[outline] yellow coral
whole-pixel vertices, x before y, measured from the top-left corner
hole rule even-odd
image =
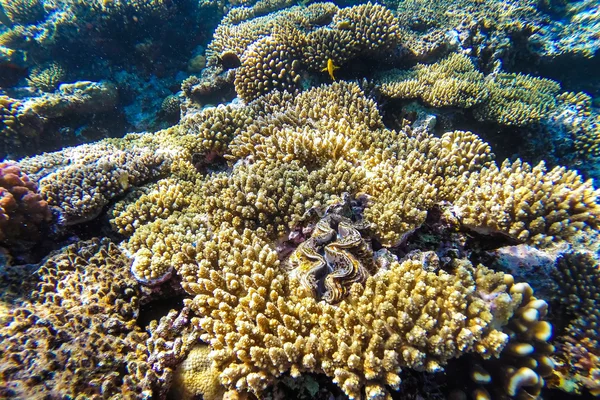
[[[475,116],[482,120],[494,121],[504,125],[522,126],[538,122],[544,118],[548,117],[549,113],[556,107],[556,97],[560,90],[560,84],[551,80],[519,74],[499,74],[486,79],[486,86],[490,94],[486,102],[475,108]]]
[[[205,400],[218,400],[222,398],[225,391],[218,378],[220,372],[211,366],[212,362],[209,356],[211,350],[209,346],[205,344],[196,344],[190,351],[186,358],[177,368],[174,373],[171,394],[182,400],[190,400],[198,398],[199,395]]]
[[[381,77],[380,90],[383,95],[394,98],[417,98],[422,100],[427,104],[437,107],[446,107],[451,106],[465,108],[469,108],[484,101],[488,97],[488,92],[484,84],[484,77],[482,73],[478,72],[472,62],[466,55],[453,54],[438,63],[430,65],[420,64],[408,71],[399,71],[392,74],[388,73]]]

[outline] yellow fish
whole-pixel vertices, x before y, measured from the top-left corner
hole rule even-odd
[[[334,65],[333,61],[332,59],[328,59],[326,67],[321,70],[323,71],[327,71],[329,74],[332,80],[336,80],[334,76],[334,71],[340,68],[340,67]]]

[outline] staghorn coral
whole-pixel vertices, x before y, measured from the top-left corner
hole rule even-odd
[[[39,193],[37,185],[29,179],[27,175],[23,173],[17,165],[5,162],[1,162],[0,167],[0,242],[14,243],[20,240],[27,240],[34,241],[39,237],[41,225],[45,222],[49,222],[52,216],[47,203]]]
[[[591,253],[579,252],[572,252],[564,255],[558,260],[555,277],[560,294],[559,299],[566,314],[564,318],[567,325],[566,329],[557,339],[558,350],[556,356],[559,365],[555,374],[557,383],[553,382],[553,386],[569,391],[581,392],[584,387],[595,395],[600,394],[600,387],[597,382],[600,369],[600,336],[598,332],[598,325],[600,321],[600,314],[598,304],[600,300],[600,269],[598,261]]]
[[[53,63],[43,67],[37,67],[32,70],[27,80],[28,84],[32,87],[39,89],[45,92],[53,92],[63,80],[67,72],[57,63]]]
[[[12,23],[24,25],[37,23],[44,18],[46,13],[44,8],[44,4],[43,0],[0,0],[0,6]]]

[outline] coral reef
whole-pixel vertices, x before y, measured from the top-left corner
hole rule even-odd
[[[81,396],[115,398],[138,398],[150,396],[164,397],[172,379],[174,369],[185,357],[200,335],[189,318],[189,309],[185,308],[178,312],[173,310],[158,321],[152,321],[144,333],[137,325],[142,301],[145,296],[143,288],[129,275],[129,262],[116,245],[107,239],[94,239],[73,244],[50,256],[35,273],[19,284],[33,286],[32,290],[9,307],[0,327],[0,361],[1,373],[5,378],[0,386],[0,394],[4,397],[30,398],[45,395],[60,397]]]
[[[171,176],[126,197],[111,209],[113,228],[130,237],[122,245],[133,256],[132,272],[137,279],[152,286],[178,275],[187,294],[196,295],[190,308],[198,315],[219,370],[221,383],[231,390],[260,393],[282,373],[325,372],[350,396],[383,395],[385,385],[397,387],[401,367],[438,371],[450,359],[472,351],[495,359],[507,343],[530,342],[539,352],[511,352],[497,368],[512,369],[510,392],[539,391],[551,366],[547,359],[549,324],[539,322],[546,313],[544,303],[532,298],[530,288],[514,283],[511,277],[459,258],[442,269],[433,254],[396,261],[373,251],[371,246],[398,246],[425,222],[427,214],[439,202],[449,203],[445,217],[456,221],[457,227],[486,235],[505,235],[513,240],[540,245],[563,240],[596,227],[598,214],[597,191],[574,172],[559,167],[547,172],[543,164],[532,167],[522,162],[495,164],[489,147],[471,132],[448,132],[440,138],[407,127],[395,132],[384,127],[375,102],[367,98],[357,84],[342,82],[310,89],[295,96],[277,91],[264,95],[247,106],[210,108],[185,117],[182,128],[157,139],[182,146],[170,163]],[[437,298],[455,302],[434,309],[473,313],[460,323],[442,313],[404,317],[401,310],[423,311],[426,303],[437,304]],[[423,308],[403,305],[401,300],[384,301],[384,293],[400,293],[404,284],[411,302],[423,301]],[[344,215],[331,216],[347,197],[364,198],[363,205]],[[214,160],[221,156],[231,167],[222,173],[206,164],[197,169],[198,158]],[[291,255],[275,246],[290,237]],[[536,357],[541,369],[521,370]],[[422,330],[414,331],[418,326],[407,321],[423,321]],[[392,344],[407,351],[390,353]],[[527,320],[510,319],[514,313]]]
[[[60,210],[60,223],[70,225],[95,218],[111,199],[124,193],[131,186],[137,186],[161,174],[161,166],[167,155],[158,153],[155,148],[135,145],[135,136],[118,141],[108,139],[94,144],[80,146],[21,160],[19,164],[22,169],[37,180],[41,192],[50,205]]]
[[[45,16],[44,2],[41,0],[0,0],[0,6],[12,23],[24,25],[33,24],[42,20]]]
[[[1,346],[0,351],[2,373],[4,377],[0,390],[3,397],[14,397],[25,398],[51,394],[56,396],[95,395],[105,394],[131,396],[140,390],[133,382],[123,381],[123,372],[128,370],[128,364],[139,356],[136,351],[137,344],[144,344],[145,335],[136,328],[135,322],[139,309],[139,296],[138,283],[127,275],[127,261],[112,242],[95,240],[76,244],[49,258],[31,278],[37,282],[35,289],[21,303],[10,309],[8,321],[0,327]],[[138,379],[136,383],[142,385],[143,376],[135,376],[135,371],[130,369],[127,373]]]
[[[0,162],[0,397],[208,399],[267,398],[315,398],[390,399],[394,391],[407,398],[542,398],[545,388],[600,394],[598,318],[600,192],[587,177],[600,176],[598,85],[577,75],[597,63],[597,11],[591,0],[573,2],[546,0],[459,0],[316,3],[281,0],[0,0],[0,155],[22,160]],[[572,71],[553,67],[572,63]]]
[[[173,380],[173,385],[171,393],[179,399],[186,400],[191,400],[200,396],[206,400],[216,400],[221,399],[225,391],[218,378],[219,374],[218,370],[212,366],[212,361],[209,355],[211,350],[209,346],[205,344],[196,344],[190,351],[185,360],[179,365],[174,373]]]
[[[390,98],[419,99],[429,105],[436,107],[444,107],[473,108],[475,118],[509,126],[522,126],[534,124],[548,118],[557,105],[555,98],[560,92],[559,84],[551,80],[524,75],[502,73],[485,76],[476,69],[474,63],[466,56],[455,53],[432,65],[419,64],[408,71],[394,71],[381,74],[375,83],[382,95]]]
[[[240,66],[235,73],[235,90],[241,98],[248,102],[274,89],[285,90],[294,93],[302,88],[302,71],[322,72],[331,63],[337,67],[343,67],[356,58],[369,56],[383,58],[386,51],[393,50],[398,43],[398,27],[396,19],[391,12],[382,6],[369,3],[339,9],[331,3],[310,5],[306,7],[296,6],[266,16],[253,19],[237,24],[231,24],[225,19],[217,29],[213,40],[207,48],[208,64],[226,66],[228,57],[238,59]]]

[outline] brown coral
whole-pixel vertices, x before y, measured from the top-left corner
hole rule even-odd
[[[431,65],[419,64],[415,67],[407,71],[399,71],[382,75],[380,79],[379,90],[384,96],[393,98],[420,99],[427,104],[436,107],[454,107],[469,108],[482,102],[488,97],[488,91],[484,84],[484,77],[482,73],[478,72],[470,59],[463,55],[453,54],[437,63]]]
[[[95,240],[72,245],[48,260],[35,274],[34,279],[39,282],[29,298],[10,311],[10,321],[0,327],[1,346],[0,351],[3,379],[0,391],[3,397],[29,398],[52,393],[57,396],[97,395],[101,393],[131,395],[137,389],[122,381],[122,373],[127,370],[128,360],[136,358],[136,345],[145,341],[144,335],[136,328],[136,319],[139,309],[138,284],[127,275],[127,261],[112,242]]]
[[[20,240],[34,241],[39,238],[41,225],[50,220],[52,216],[47,203],[39,193],[37,185],[14,164],[3,162],[0,166],[0,241],[14,243]]]
[[[486,84],[490,95],[486,102],[475,108],[475,116],[481,120],[494,121],[502,125],[517,126],[523,126],[538,122],[548,117],[550,112],[556,107],[555,97],[560,93],[560,84],[551,80],[519,74],[502,74],[488,77]]]

